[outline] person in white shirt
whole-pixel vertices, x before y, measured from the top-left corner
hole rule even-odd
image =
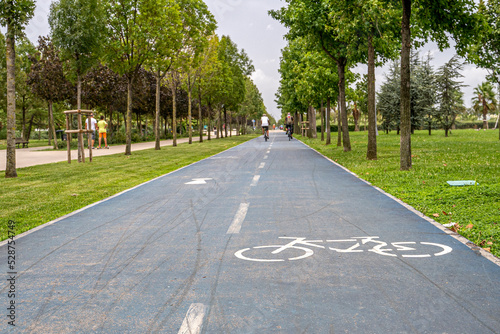
[[[269,137],[269,118],[264,114],[261,118],[261,122],[262,130],[263,134],[267,133],[267,137]]]
[[[89,124],[89,119],[90,121],[91,128],[92,132],[92,149],[95,149],[94,145],[95,137],[95,133],[97,121],[96,120],[93,116],[93,114],[92,112],[86,120],[85,125],[85,129],[88,130]]]

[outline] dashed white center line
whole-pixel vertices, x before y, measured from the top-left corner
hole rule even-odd
[[[206,309],[205,305],[200,303],[193,303],[190,307],[179,330],[178,334],[196,334],[200,333],[202,328],[204,315],[205,315]]]
[[[236,214],[231,225],[228,230],[226,234],[236,234],[240,232],[241,226],[246,216],[248,210],[249,204],[250,203],[241,203],[239,209]]]
[[[258,168],[260,169],[264,168],[265,164],[265,162],[262,162],[259,166]]]
[[[266,155],[265,154],[264,159],[268,159],[268,155]]]
[[[251,182],[250,186],[257,186],[257,184],[260,178],[260,175],[256,175],[253,177],[252,184]]]

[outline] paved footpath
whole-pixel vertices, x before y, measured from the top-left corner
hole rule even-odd
[[[1,333],[352,333],[500,333],[500,266],[446,231],[296,140],[289,141],[283,133],[273,133],[267,143],[261,137],[85,208],[15,239],[16,262],[13,274],[8,274],[6,244],[0,245],[0,252],[5,258],[0,267],[4,275],[16,276],[14,280],[3,284],[0,294],[4,313],[11,300],[15,301],[15,329],[8,325],[9,319],[4,316],[0,324]],[[8,290],[16,289],[15,297],[8,297]]]
[[[16,149],[16,168],[20,168],[63,161],[67,161],[67,149],[53,150],[47,150],[53,148],[50,146],[45,146],[43,147],[37,147]],[[115,154],[124,153],[126,145],[113,145],[108,149],[96,149],[92,150],[93,157]],[[155,142],[143,142],[132,144],[132,152],[135,151],[154,148],[155,146]],[[6,150],[0,150],[0,171],[4,171],[6,168]],[[172,146],[174,140],[160,140],[160,146]],[[78,158],[78,154],[77,150],[71,150],[72,160],[76,160]],[[190,138],[178,138],[176,143],[187,143]],[[89,150],[85,148],[85,161],[89,162]],[[193,142],[199,141],[199,137],[193,137]],[[96,148],[99,141],[96,141]]]

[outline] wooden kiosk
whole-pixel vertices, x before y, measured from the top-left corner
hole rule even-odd
[[[82,150],[80,151],[82,162],[85,162],[85,160],[83,134],[88,132],[89,161],[92,162],[92,140],[90,135],[93,131],[91,129],[91,122],[88,122],[88,129],[83,129],[82,126],[85,122],[82,122],[82,114],[85,114],[88,119],[90,114],[95,113],[91,110],[68,110],[63,112],[66,116],[66,131],[68,163],[71,163],[71,149],[70,138],[71,134],[76,133],[78,134],[78,143],[79,141],[78,150]],[[71,129],[70,114],[78,114],[78,129]]]

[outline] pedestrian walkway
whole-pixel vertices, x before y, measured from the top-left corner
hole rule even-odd
[[[46,146],[42,147],[16,149],[16,168],[20,168],[63,161],[67,161],[67,149],[53,150],[48,150],[52,146]],[[93,157],[95,157],[116,154],[125,152],[125,144],[121,145],[116,145],[112,146],[108,149],[93,149]],[[147,149],[151,149],[155,147],[155,141],[151,142],[132,143],[132,152]],[[0,171],[4,171],[6,168],[6,150],[0,150]],[[173,144],[173,140],[164,140],[160,142],[160,146],[170,146]],[[177,138],[177,144],[188,142],[190,138]],[[72,160],[76,160],[78,158],[77,154],[78,154],[77,150],[71,150]],[[85,149],[85,155],[86,161],[88,161],[89,153],[88,149]],[[199,141],[199,137],[193,137],[193,141]],[[208,137],[204,137],[205,140]]]

